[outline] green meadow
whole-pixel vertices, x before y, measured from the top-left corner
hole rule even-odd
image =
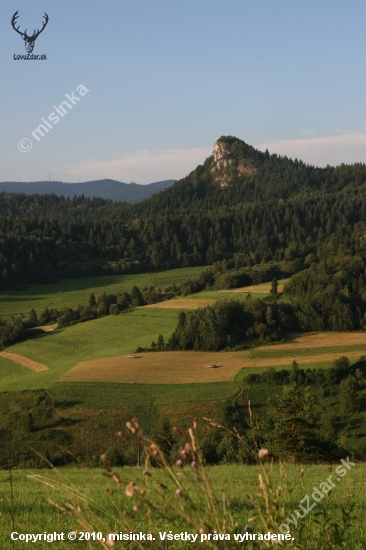
[[[204,268],[200,266],[163,271],[155,271],[150,273],[126,275],[91,277],[79,279],[67,279],[55,284],[32,285],[23,290],[16,291],[8,290],[0,292],[0,316],[19,314],[26,318],[32,308],[39,314],[47,307],[60,309],[68,307],[75,308],[80,304],[87,305],[91,292],[97,297],[103,293],[130,291],[135,284],[140,288],[153,286],[164,288],[174,284],[179,284],[189,278],[198,277]]]
[[[174,331],[179,311],[170,309],[139,308],[116,316],[108,316],[103,318],[42,334],[12,346],[7,350],[19,354],[46,365],[50,370],[36,373],[0,357],[0,371],[1,391],[9,391],[45,388],[52,386],[65,371],[81,361],[134,352],[138,346],[150,346],[152,340],[155,340],[160,332],[168,336]]]

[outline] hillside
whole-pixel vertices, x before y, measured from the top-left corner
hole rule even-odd
[[[327,193],[363,187],[366,182],[366,165],[359,163],[351,165],[341,165],[336,167],[316,168],[297,159],[293,160],[279,155],[260,152],[240,139],[229,136],[223,136],[215,143],[212,155],[206,159],[203,165],[199,166],[186,177],[179,181],[162,195],[140,205],[132,211],[139,212],[151,209],[152,205],[173,210],[188,208],[211,210],[223,206],[235,206],[244,202],[267,201],[292,198],[300,195],[311,196],[316,192]]]
[[[320,261],[336,255],[361,256],[365,253],[366,165],[360,164],[319,169],[299,161],[260,152],[236,138],[222,137],[217,141],[212,155],[185,178],[153,197],[133,205],[99,198],[77,197],[70,199],[53,195],[0,194],[0,288],[18,288],[25,284],[53,282],[63,278],[144,272],[149,270],[212,264],[216,261],[235,259],[235,266],[246,267],[276,261],[292,262],[286,276],[297,272],[313,261]]]
[[[130,204],[135,203],[148,198],[162,190],[167,188],[174,184],[175,180],[168,180],[160,181],[145,185],[133,183],[129,184],[109,179],[104,179],[73,184],[56,181],[24,182],[0,182],[0,192],[13,193],[24,193],[28,195],[38,194],[42,195],[47,194],[54,194],[58,196],[69,197],[85,195],[83,197],[99,197],[116,201],[125,201]]]

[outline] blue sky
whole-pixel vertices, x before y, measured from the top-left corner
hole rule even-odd
[[[120,0],[92,1],[1,0],[1,82],[0,181],[33,181],[50,179],[74,182],[106,178],[143,183],[184,176],[209,155],[216,140],[222,135],[234,135],[255,146],[318,165],[366,161],[366,78],[365,63],[366,41],[366,2],[359,0]],[[50,16],[48,26],[37,39],[33,54],[47,54],[47,61],[14,60],[12,56],[25,54],[24,41],[10,26],[12,16],[18,9],[20,30],[40,28],[44,11]],[[53,106],[58,105],[82,83],[89,91],[39,142],[31,134],[54,110]],[[27,153],[18,150],[18,142],[24,138],[30,139],[33,148]]]

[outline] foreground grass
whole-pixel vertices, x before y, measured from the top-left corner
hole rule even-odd
[[[33,475],[39,475],[82,492],[92,509],[100,519],[104,535],[122,529],[119,513],[124,510],[132,513],[133,502],[125,496],[124,487],[132,478],[142,487],[145,481],[141,468],[126,467],[117,469],[122,481],[122,485],[116,485],[113,481],[102,477],[101,470],[85,470],[74,467],[60,469],[61,478],[51,471],[27,471],[17,470],[13,472],[15,530],[19,532],[37,533],[69,531],[76,530],[71,518],[64,517],[47,499],[63,505],[73,499],[64,489],[59,492],[36,481]],[[224,493],[229,497],[230,507],[242,530],[250,517],[256,515],[251,501],[245,498],[245,493],[258,495],[258,475],[261,471],[259,466],[229,465],[207,467],[207,472],[212,482],[218,498]],[[348,495],[353,494],[356,505],[356,516],[351,527],[352,536],[347,547],[350,550],[363,550],[366,546],[366,465],[358,464],[337,484],[333,491],[332,500],[338,506],[343,505]],[[311,495],[314,486],[319,487],[331,474],[327,465],[304,466],[304,476],[300,477],[301,466],[288,465],[286,469],[288,489],[286,500],[286,513],[290,516],[299,506],[300,500],[307,494]],[[9,536],[12,530],[11,517],[12,511],[9,478],[9,472],[0,471],[0,542],[2,550],[12,549]],[[135,519],[131,521],[135,531],[152,532],[158,537],[158,530],[172,530],[174,534],[180,532],[184,526],[152,518],[151,524],[144,512],[135,513]],[[173,501],[178,498],[161,470],[152,470],[152,475],[167,483]],[[316,528],[317,513],[326,499],[308,515],[310,528]],[[203,498],[197,485],[191,484],[190,495],[199,504]],[[56,550],[69,547],[70,543],[65,544],[54,542],[51,547]],[[279,467],[275,465],[273,474],[275,481],[279,481]],[[251,523],[254,532],[262,532],[256,520]],[[177,543],[173,548],[190,548],[193,546]],[[15,548],[27,548],[26,543],[17,542]],[[74,548],[85,548],[85,543],[73,543]],[[37,548],[50,547],[49,543],[38,543]],[[107,487],[113,489],[113,496],[104,492]],[[81,502],[82,510],[87,507]],[[209,523],[211,518],[203,518]]]

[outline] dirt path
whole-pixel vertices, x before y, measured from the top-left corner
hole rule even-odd
[[[0,353],[0,357],[2,357],[29,369],[35,372],[41,372],[49,369],[47,366],[40,363],[34,361],[21,355],[4,351]]]
[[[91,353],[93,353],[97,351],[99,346],[99,342],[98,339],[91,329],[90,329],[87,327],[85,327],[87,331],[88,331],[91,336],[93,340],[95,345]]]

